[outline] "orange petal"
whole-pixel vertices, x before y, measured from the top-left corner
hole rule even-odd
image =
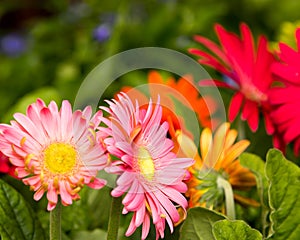
[[[209,161],[208,157],[209,159],[208,153],[210,152],[210,148],[212,148],[212,134],[211,129],[207,128],[204,128],[202,132],[200,138],[200,148],[201,156],[204,162],[205,162]]]
[[[227,148],[226,153],[224,157],[222,162],[222,166],[224,169],[228,167],[233,161],[239,157],[241,153],[245,151],[245,149],[249,146],[250,142],[247,140],[242,140],[231,146],[228,150]]]
[[[219,126],[219,127],[216,131],[214,137],[213,143],[213,147],[211,150],[211,156],[210,163],[209,163],[211,167],[216,165],[216,163],[220,160],[218,159],[222,159],[223,149],[224,151],[225,140],[226,135],[230,127],[230,124],[226,122]]]
[[[229,130],[226,136],[226,139],[224,148],[227,149],[234,144],[235,141],[237,137],[238,133],[235,129],[230,129],[232,130]]]

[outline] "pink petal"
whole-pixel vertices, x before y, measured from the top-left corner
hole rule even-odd
[[[103,179],[94,178],[93,181],[87,184],[88,186],[94,189],[100,189],[106,185],[107,181]]]
[[[36,110],[36,108],[32,105],[30,105],[27,109],[27,116],[29,117],[36,129],[38,129],[38,133],[40,137],[39,138],[41,142],[45,142],[46,140],[46,138],[45,131],[41,122],[40,116],[40,112]]]
[[[91,119],[92,114],[92,110],[91,106],[89,106],[85,107],[86,108],[82,111],[82,115],[85,117],[83,118],[90,119]]]
[[[67,101],[66,100],[62,102],[62,106],[60,110],[60,118],[61,120],[60,125],[61,139],[65,141],[69,141],[71,138],[73,134],[72,131],[73,131],[72,126],[72,111],[71,104]]]
[[[172,203],[167,197],[167,196],[162,193],[160,189],[152,193],[155,198],[159,200],[161,206],[163,206],[163,207],[171,218],[172,218],[173,222],[178,222],[179,220],[179,214],[175,207]]]
[[[134,174],[130,172],[127,172],[127,171],[123,173],[118,179],[116,183],[118,184],[116,185],[127,185],[132,183],[133,181],[133,184],[136,184],[135,177],[134,179]]]
[[[39,201],[42,197],[44,193],[44,190],[42,186],[41,188],[36,191],[33,197],[35,201]]]
[[[120,185],[118,186],[112,190],[111,195],[114,197],[121,197],[119,196],[123,195],[124,192],[129,189],[130,185]]]
[[[67,192],[66,184],[69,184],[64,181],[59,181],[59,188],[60,194],[62,201],[63,204],[66,205],[71,205],[72,203],[72,197],[68,191]]]
[[[118,148],[125,153],[131,156],[133,156],[133,150],[131,144],[127,142],[118,142],[114,145]]]
[[[41,119],[43,126],[47,133],[48,137],[48,139],[55,140],[57,140],[57,134],[56,132],[58,127],[57,124],[57,119],[54,119],[54,117],[49,109],[50,108],[43,108],[40,113],[41,115]]]
[[[178,191],[171,187],[165,187],[164,189],[163,187],[163,192],[169,199],[178,204],[184,209],[186,209],[188,205],[186,198],[180,193]]]
[[[135,212],[132,218],[129,226],[125,234],[125,236],[129,237],[131,235],[135,232],[136,228],[137,228],[135,224],[136,213]]]
[[[136,211],[136,209],[140,207],[140,206],[143,202],[145,199],[144,195],[142,194],[138,194],[134,195],[136,196],[133,201],[131,201],[127,206],[126,204],[126,209],[129,211]],[[129,194],[128,192],[127,195]]]
[[[136,181],[134,181],[130,188],[128,192],[122,201],[122,203],[126,206],[132,202],[133,201],[135,201],[135,197],[136,198],[140,199],[139,198],[143,197],[143,194],[139,194],[142,192],[139,192],[139,186],[140,184]],[[137,201],[140,202],[140,200]]]
[[[27,171],[22,167],[17,167],[16,169],[17,177],[19,178],[23,178],[29,175],[28,171]]]
[[[150,218],[148,214],[145,214],[144,220],[142,228],[142,238],[143,240],[146,239],[146,238],[148,235],[150,228]]]
[[[23,182],[27,185],[31,185],[31,186],[35,185],[39,182],[41,181],[40,176],[33,176],[31,177],[30,177],[23,179]]]
[[[53,183],[49,183],[49,185],[47,193],[47,197],[48,201],[54,204],[56,204],[58,200],[58,198],[56,190],[53,185]]]
[[[73,114],[73,128],[74,140],[76,142],[80,141],[81,137],[82,137],[86,130],[86,119],[83,118],[81,112],[77,110]]]
[[[57,205],[51,202],[48,202],[47,209],[48,211],[52,211],[56,206]]]
[[[146,217],[147,213],[146,215],[146,209],[144,201],[142,204],[141,202],[140,208],[136,211],[136,215],[135,224],[136,226],[140,226],[143,223],[143,225],[145,224],[144,221]]]
[[[148,189],[145,193],[146,200],[150,207],[152,215],[153,222],[154,224],[158,222],[160,217],[160,204],[157,198],[152,193],[150,189]]]

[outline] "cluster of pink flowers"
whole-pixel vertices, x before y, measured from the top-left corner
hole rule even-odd
[[[219,24],[215,25],[215,30],[220,42],[220,46],[208,39],[202,36],[195,36],[195,40],[208,50],[196,49],[189,49],[190,53],[197,55],[201,64],[211,67],[223,75],[224,80],[202,80],[199,82],[200,86],[207,86],[214,85],[229,88],[235,91],[229,106],[228,113],[229,120],[233,121],[239,113],[242,120],[246,121],[252,131],[257,131],[261,113],[264,119],[267,133],[273,136],[274,146],[284,151],[288,144],[294,143],[294,151],[297,155],[300,150],[300,127],[299,129],[300,114],[296,111],[298,104],[300,85],[300,28],[296,32],[298,51],[295,50],[283,43],[279,43],[280,53],[274,53],[268,49],[268,44],[267,40],[264,36],[260,36],[256,47],[249,27],[243,23],[240,25],[241,37],[231,32],[227,31]]]
[[[16,113],[10,124],[0,124],[0,149],[6,162],[8,158],[15,167],[16,175],[35,192],[34,199],[39,201],[45,193],[48,200],[48,211],[54,210],[59,200],[65,207],[81,197],[78,194],[84,185],[97,189],[101,188],[106,184],[106,180],[97,178],[98,171],[105,169],[110,173],[120,175],[112,192],[112,197],[119,197],[126,193],[123,202],[124,208],[123,213],[134,212],[133,217],[126,234],[128,236],[132,234],[138,226],[142,225],[142,240],[147,237],[150,227],[150,221],[152,217],[157,233],[157,239],[164,236],[165,225],[167,221],[172,232],[175,223],[179,221],[178,206],[185,210],[188,204],[182,193],[186,193],[187,187],[183,181],[188,175],[186,169],[192,165],[195,160],[188,158],[177,158],[173,150],[173,141],[166,137],[169,126],[167,122],[162,122],[162,108],[158,101],[155,105],[150,101],[147,110],[140,108],[137,102],[134,106],[127,94],[119,94],[117,100],[107,101],[110,106],[101,108],[110,114],[105,118],[100,110],[93,114],[91,107],[87,107],[82,111],[78,110],[73,113],[69,101],[63,101],[60,111],[54,101],[47,106],[40,98],[28,107],[26,114]],[[116,156],[119,160],[111,161],[110,155]],[[99,125],[103,122],[108,126]]]

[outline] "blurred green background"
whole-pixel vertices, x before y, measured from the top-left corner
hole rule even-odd
[[[51,99],[59,101],[63,99],[74,101],[78,88],[85,77],[95,66],[108,57],[125,50],[145,46],[164,47],[187,53],[187,48],[197,45],[192,40],[193,34],[200,34],[216,40],[213,30],[213,24],[219,22],[229,30],[238,31],[238,26],[241,21],[248,23],[255,35],[263,33],[271,40],[276,40],[285,21],[298,21],[300,5],[298,0],[277,1],[267,0],[192,0],[188,1],[170,0],[121,1],[115,0],[105,1],[93,0],[79,1],[49,0],[45,1],[33,0],[2,0],[0,4],[0,94],[1,98],[0,111],[0,121],[5,122],[10,120],[14,111],[21,111],[38,97],[42,98],[47,102]],[[146,74],[144,79],[131,79],[131,84],[146,80]],[[110,95],[116,90],[119,86],[111,89]]]

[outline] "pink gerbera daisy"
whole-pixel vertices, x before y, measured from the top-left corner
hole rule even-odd
[[[221,44],[221,47],[203,36],[196,36],[195,40],[212,52],[212,53],[197,49],[190,49],[190,53],[200,56],[200,63],[211,67],[223,74],[227,81],[214,81],[217,86],[226,87],[236,90],[229,107],[229,120],[233,121],[241,110],[241,120],[246,120],[251,130],[256,132],[259,122],[259,109],[261,109],[265,119],[266,129],[270,135],[274,130],[269,114],[269,105],[268,101],[269,95],[269,90],[273,81],[271,73],[271,65],[274,60],[274,56],[267,50],[267,39],[263,36],[259,37],[257,49],[254,46],[252,33],[247,25],[243,23],[240,26],[241,38],[231,32],[226,31],[221,25],[217,24],[215,30]],[[210,84],[213,82],[205,80],[199,83],[202,85]]]
[[[300,28],[296,30],[296,37],[298,49],[299,50],[295,50],[283,43],[279,44],[280,51],[278,54],[280,61],[276,62],[272,65],[272,70],[277,80],[282,81],[285,86],[280,86],[272,89],[271,98],[272,109],[273,109],[271,116],[276,124],[279,132],[282,135],[281,138],[285,145],[294,142],[294,152],[299,155],[300,147],[300,129],[299,125],[300,121],[300,115],[298,110],[300,107],[300,41]]]
[[[104,141],[107,146],[108,151],[120,159],[112,162],[111,166],[107,168],[108,172],[120,175],[116,183],[117,185],[112,192],[112,197],[118,197],[127,192],[122,202],[124,206],[123,213],[133,212],[134,213],[129,227],[125,236],[129,236],[142,224],[142,239],[146,238],[149,232],[151,215],[156,229],[156,239],[164,236],[165,223],[167,221],[172,233],[174,223],[178,222],[180,217],[176,207],[181,207],[186,210],[187,202],[182,194],[187,190],[187,186],[183,181],[187,174],[186,168],[192,165],[193,160],[189,158],[176,158],[176,155],[171,151],[173,148],[173,142],[166,137],[168,126],[167,121],[161,124],[162,112],[162,108],[158,103],[154,106],[151,100],[146,109],[139,106],[137,101],[134,107],[129,97],[125,94],[118,94],[118,100],[107,101],[110,108],[101,108],[107,111],[110,115],[109,119],[102,120],[108,125],[107,129],[101,129],[101,131],[106,131],[109,136]]]
[[[53,210],[57,203],[59,194],[63,205],[71,205],[73,200],[79,199],[78,193],[84,185],[94,188],[100,188],[104,186],[105,181],[96,177],[97,172],[105,167],[107,162],[107,158],[104,150],[98,141],[98,134],[94,131],[100,122],[101,112],[97,112],[93,117],[91,107],[87,107],[82,111],[77,110],[73,113],[69,101],[63,101],[60,111],[55,102],[51,102],[48,108],[42,100],[38,99],[35,103],[31,104],[27,109],[26,115],[19,113],[14,114],[15,121],[11,121],[11,125],[3,124],[0,125],[0,147],[2,152],[9,157],[12,164],[16,166],[16,174],[27,185],[35,192],[34,199],[39,200],[46,192],[48,201],[48,211]]]

